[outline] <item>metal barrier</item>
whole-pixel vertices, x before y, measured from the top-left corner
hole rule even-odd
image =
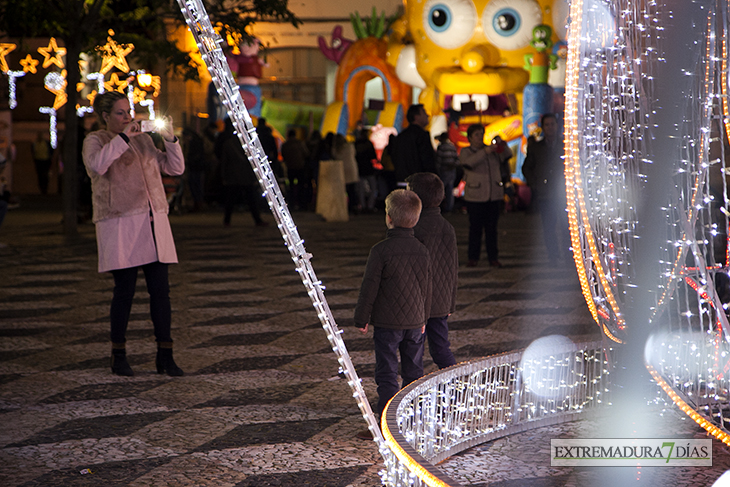
[[[534,428],[575,420],[601,405],[610,403],[609,370],[602,342],[576,343],[559,342],[533,354],[531,347],[524,351],[512,352],[460,364],[434,373],[410,384],[393,398],[384,412],[383,431],[386,463],[386,470],[381,473],[384,486],[456,486],[461,485],[438,470],[435,464],[457,453],[482,443]]]

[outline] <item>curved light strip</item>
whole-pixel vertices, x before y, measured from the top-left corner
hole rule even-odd
[[[387,447],[410,472],[420,480],[430,487],[450,487],[450,485],[437,478],[420,463],[407,453],[395,439],[389,429],[387,421],[381,421],[382,434]],[[388,412],[388,409],[392,402],[393,398],[390,399],[384,409],[381,418],[385,418]]]
[[[578,107],[580,64],[580,50],[582,29],[583,5],[582,0],[571,1],[570,12],[571,22],[569,28],[566,72],[565,133],[565,171],[568,217],[574,258],[582,292],[591,314],[598,325],[606,332],[608,328],[601,322],[588,277],[580,239],[580,225],[582,224],[586,237],[586,242],[599,280],[608,302],[618,321],[619,326],[626,326],[620,308],[605,274],[588,216],[585,199],[582,192],[575,189],[584,187],[581,175],[580,146],[580,137],[578,119]],[[618,338],[610,333],[606,334],[611,340],[622,343]]]
[[[712,422],[708,420],[700,413],[695,410],[675,392],[671,386],[667,383],[651,365],[645,364],[647,369],[657,383],[678,407],[701,427],[714,437],[727,445],[730,445],[730,435],[715,426]]]

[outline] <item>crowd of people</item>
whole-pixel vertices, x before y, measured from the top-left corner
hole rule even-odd
[[[513,153],[499,137],[485,145],[483,125],[471,125],[467,132],[469,144],[458,153],[446,136],[439,137],[440,147],[434,152],[426,127],[430,121],[422,105],[414,105],[407,111],[408,128],[391,140],[379,159],[366,131],[360,128],[353,144],[340,134],[328,133],[324,139],[316,131],[305,142],[291,129],[281,147],[282,164],[278,164],[278,148],[264,119],[260,119],[257,128],[263,151],[272,162],[272,170],[285,186],[290,205],[296,209],[310,209],[316,192],[318,161],[341,160],[350,212],[375,211],[379,196],[384,196],[387,237],[372,248],[368,257],[353,320],[363,334],[372,328],[376,362],[375,375],[378,397],[375,413],[379,418],[388,401],[405,385],[422,377],[426,341],[433,361],[441,369],[456,364],[449,342],[448,318],[455,310],[459,264],[456,231],[441,213],[453,209],[453,187],[461,170],[465,183],[464,198],[469,219],[468,266],[477,266],[484,237],[489,265],[498,268],[497,224],[505,197],[512,187],[508,162]],[[110,309],[111,372],[124,376],[135,375],[126,357],[126,332],[139,270],[144,274],[147,285],[151,319],[158,348],[156,370],[174,377],[185,374],[172,356],[170,288],[167,267],[178,260],[168,217],[169,205],[162,174],[177,176],[184,174],[186,159],[190,190],[197,208],[205,206],[206,157],[215,156],[221,183],[225,225],[230,225],[234,207],[244,195],[256,225],[266,225],[258,208],[260,195],[257,178],[236,135],[233,123],[228,119],[221,133],[211,130],[201,135],[188,128],[183,131],[183,144],[174,136],[172,123],[158,130],[155,138],[147,136],[131,117],[128,98],[114,91],[96,96],[94,106],[101,128],[84,137],[82,155],[92,191],[93,221],[96,226],[99,272],[110,272],[115,280]],[[558,196],[565,183],[561,179],[562,150],[556,117],[547,114],[542,121],[544,138],[529,140],[525,174],[536,195],[534,200],[542,218],[547,247],[557,260],[567,256],[568,244],[559,238],[565,199]],[[379,174],[388,174],[386,195],[378,194]],[[358,432],[358,438],[373,439],[374,430]]]

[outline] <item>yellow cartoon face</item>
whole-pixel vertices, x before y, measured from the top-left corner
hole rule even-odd
[[[458,110],[460,101],[471,101],[486,108],[488,96],[520,92],[528,81],[530,75],[523,69],[524,55],[536,52],[531,44],[533,28],[541,24],[552,25],[551,7],[553,0],[406,0],[405,22],[406,39],[410,38],[412,45],[406,41],[398,56],[410,61],[410,67],[415,65],[417,76],[413,72],[410,84],[426,89],[426,95],[443,109],[451,107]],[[406,67],[396,68],[404,74]]]

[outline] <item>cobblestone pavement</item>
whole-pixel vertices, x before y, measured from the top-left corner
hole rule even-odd
[[[175,358],[187,374],[179,379],[158,375],[154,369],[155,345],[148,313],[149,300],[140,275],[129,328],[127,350],[136,375],[128,379],[112,375],[109,368],[108,316],[112,285],[111,275],[97,273],[93,225],[80,225],[80,240],[64,244],[58,199],[26,199],[20,209],[9,212],[0,235],[0,303],[0,485],[11,486],[376,486],[382,462],[374,443],[355,439],[355,433],[366,426],[345,382],[337,375],[338,365],[276,226],[256,228],[247,213],[235,214],[231,228],[222,227],[222,214],[211,212],[170,216],[181,262],[170,269]],[[452,348],[459,361],[524,347],[539,336],[562,334],[579,341],[597,338],[597,331],[582,299],[574,269],[548,269],[540,242],[537,216],[510,212],[500,222],[501,269],[460,267],[457,311],[450,319]],[[385,235],[384,215],[358,215],[346,223],[326,223],[311,213],[293,214],[319,278],[325,283],[327,298],[371,402],[376,400],[372,336],[362,336],[352,325],[352,315],[369,248]],[[570,485],[571,471],[549,468],[549,438],[581,430],[581,422],[505,438],[463,453],[441,464],[451,476],[471,485]],[[448,215],[458,232],[461,262],[466,262],[466,215]],[[725,469],[712,467],[706,478],[715,478]],[[532,447],[530,454],[519,454],[521,442]],[[727,451],[718,445],[716,458]],[[436,369],[429,359],[426,372]]]

